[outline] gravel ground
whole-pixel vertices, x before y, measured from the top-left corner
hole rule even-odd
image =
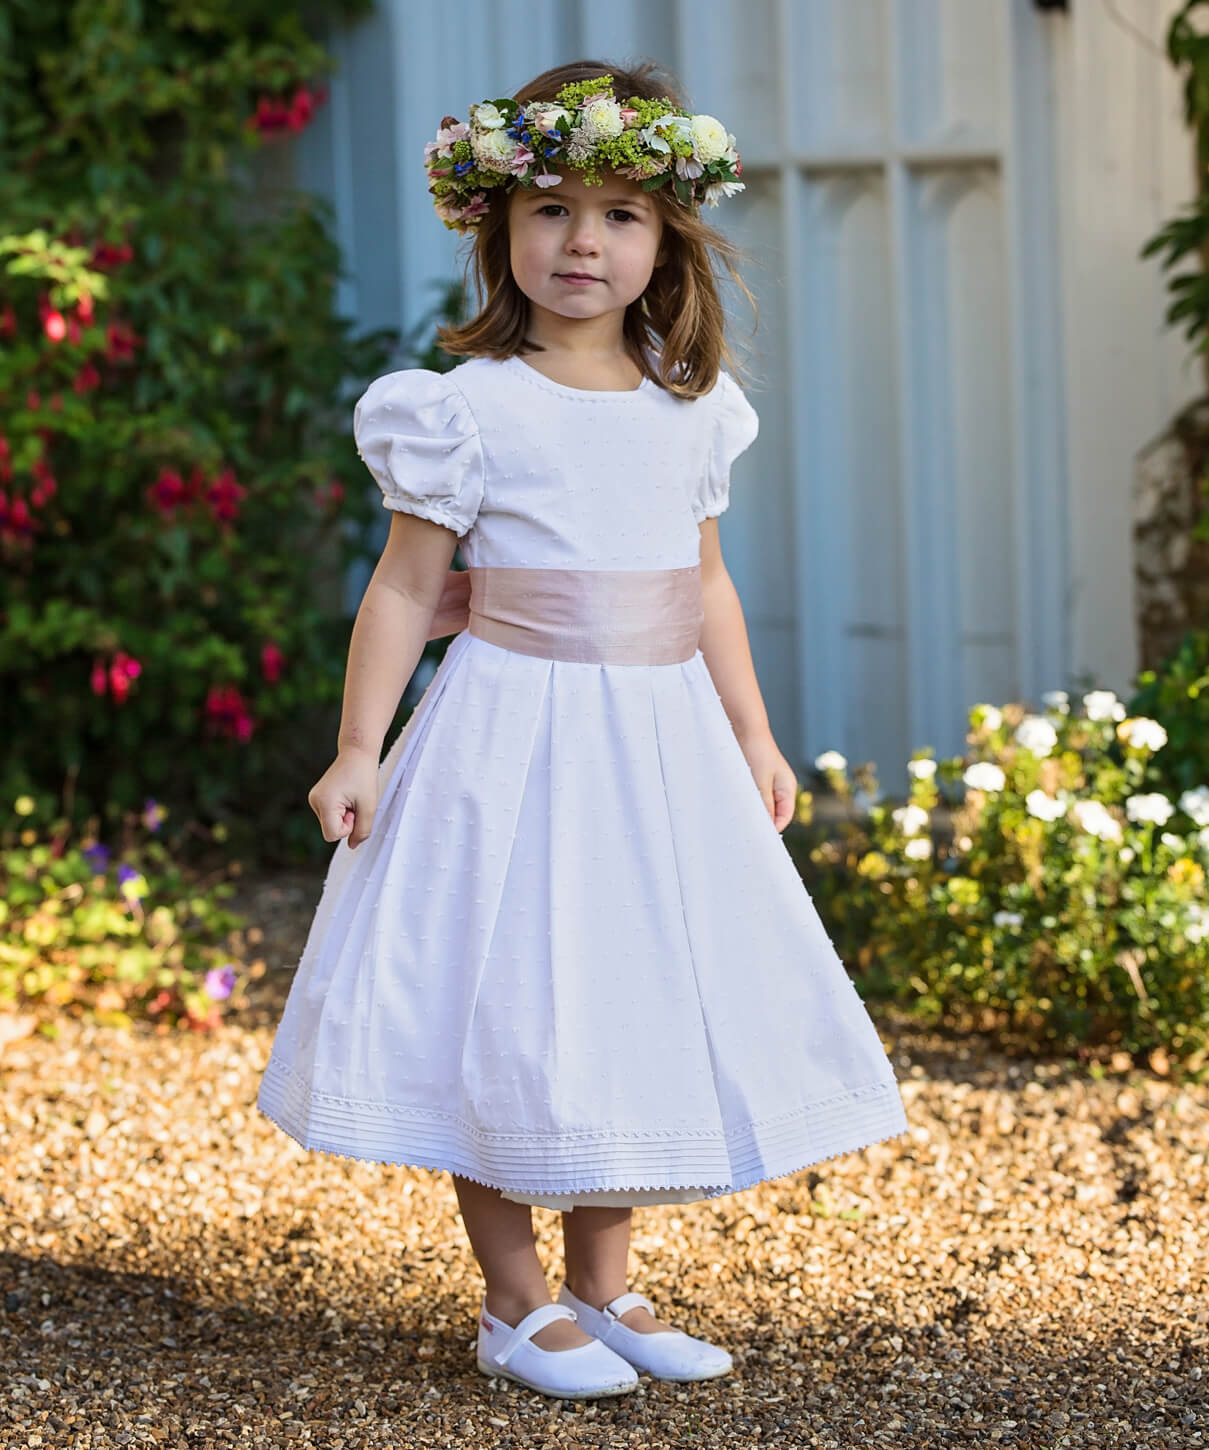
[[[57,1043],[30,1036],[2,1048],[0,1227],[0,1446],[27,1446],[498,1447],[1031,1447],[1209,1447],[1209,1247],[1205,1236],[1209,1092],[1122,1067],[1096,1082],[1071,1063],[1013,1058],[876,1013],[907,1102],[912,1134],[710,1203],[635,1210],[631,1277],[668,1319],[727,1344],[737,1361],[732,1376],[688,1387],[644,1379],[634,1394],[593,1404],[556,1402],[476,1371],[472,1351],[480,1284],[447,1175],[306,1154],[256,1112],[255,1091],[320,879],[302,876],[246,889],[268,967],[247,1010],[213,1036],[161,1036],[66,1024]],[[559,1216],[536,1209],[539,1248],[555,1289],[560,1269]]]

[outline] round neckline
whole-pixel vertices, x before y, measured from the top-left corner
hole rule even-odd
[[[586,389],[575,387],[557,382],[530,365],[517,353],[504,360],[516,371],[521,371],[538,386],[560,394],[578,397],[600,399],[633,397],[649,389],[653,384],[650,378],[644,375],[638,387],[630,389]]]

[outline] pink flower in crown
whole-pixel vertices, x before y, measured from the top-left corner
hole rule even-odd
[[[627,107],[622,107],[620,111],[620,116],[626,129],[633,127],[639,121],[639,114],[635,109]]]
[[[559,175],[554,173],[542,173],[535,177],[536,185],[542,188],[545,188],[559,184],[563,178]]]
[[[675,164],[676,173],[682,179],[690,180],[699,178],[703,173],[704,168],[700,162],[691,157],[677,156]]]
[[[465,221],[475,220],[485,214],[490,209],[486,194],[478,191],[461,211],[461,219]]]
[[[438,130],[435,140],[425,143],[424,156],[426,164],[435,154],[446,159],[452,155],[453,144],[459,140],[468,140],[470,136],[469,126],[465,123],[455,121],[450,117],[446,117]]]
[[[523,143],[518,142],[509,167],[510,172],[514,175],[519,176],[523,174],[527,168],[535,159],[534,153],[523,145]]]

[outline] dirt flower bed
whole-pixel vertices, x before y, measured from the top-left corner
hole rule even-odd
[[[428,1447],[844,1447],[1209,1447],[1208,1087],[1178,1087],[1152,1074],[1113,1070],[1097,1081],[1071,1063],[1011,1058],[877,1014],[907,1101],[911,1135],[710,1203],[635,1210],[631,1279],[675,1322],[727,1344],[737,1361],[732,1376],[688,1387],[644,1379],[634,1394],[593,1404],[558,1403],[476,1372],[472,1349],[480,1284],[447,1175],[306,1154],[257,1113],[254,1096],[319,880],[304,876],[249,889],[268,967],[248,1010],[214,1035],[164,1036],[66,1024],[56,1042],[27,1036],[0,1051],[0,1446],[217,1446]],[[558,1215],[535,1210],[540,1249],[556,1289],[561,1267]]]

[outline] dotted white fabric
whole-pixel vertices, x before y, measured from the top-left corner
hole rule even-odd
[[[453,638],[439,669],[380,767],[380,799],[371,837],[354,851],[338,842],[259,1091],[259,1108],[305,1147],[371,1160],[447,1170],[547,1206],[708,1199],[907,1131],[890,1060],[764,806],[700,650],[686,662],[660,666],[571,663],[515,653],[464,632]],[[459,531],[467,564],[596,569],[685,567],[699,561],[699,521],[727,507],[731,461],[756,437],[756,413],[727,373],[708,396],[685,403],[649,382],[633,392],[584,391],[553,383],[517,358],[471,360],[444,374],[406,369],[375,381],[355,409],[356,442],[389,507],[422,514]]]

